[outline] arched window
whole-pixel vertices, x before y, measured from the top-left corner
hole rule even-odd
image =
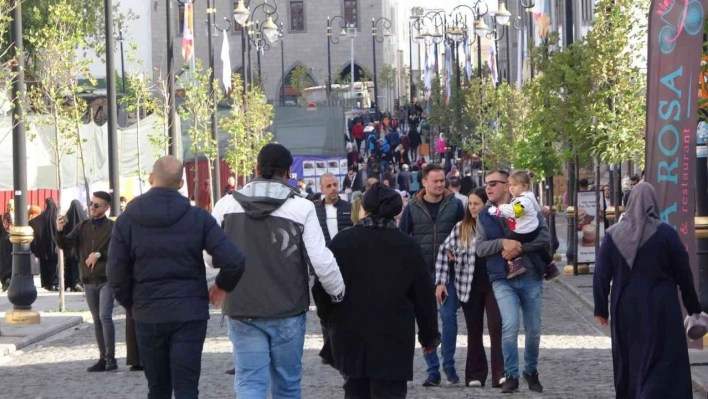
[[[283,98],[282,104],[289,106],[298,105],[298,101],[302,96],[302,89],[313,86],[315,85],[315,81],[308,69],[300,65],[298,65],[290,69],[281,84],[281,87],[279,93]]]

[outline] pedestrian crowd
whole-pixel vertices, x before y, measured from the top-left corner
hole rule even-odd
[[[301,398],[302,362],[310,297],[314,299],[323,334],[322,362],[341,373],[345,398],[405,398],[413,373],[416,340],[427,366],[421,385],[432,389],[446,382],[480,389],[488,385],[502,393],[516,393],[522,380],[531,392],[543,392],[539,371],[544,281],[558,277],[548,226],[525,171],[493,170],[484,175],[484,188],[460,178],[459,170],[428,162],[418,171],[420,188],[416,190],[405,162],[397,172],[406,178],[409,190],[395,190],[397,180],[357,168],[359,195],[345,192],[334,175],[322,175],[317,198],[304,187],[289,187],[293,157],[282,144],[268,144],[259,151],[254,179],[239,189],[231,182],[211,213],[190,203],[179,191],[183,185],[183,163],[169,155],[156,161],[149,179],[152,189],[130,201],[115,221],[106,216],[113,198],[107,192],[93,192],[87,218],[82,217],[78,201],[66,215],[58,215],[53,201],[33,220],[41,269],[57,259],[57,247],[78,260],[74,287],[80,284],[93,318],[99,359],[87,372],[116,371],[115,336],[112,314],[115,300],[126,309],[128,360],[131,370],[145,371],[150,398],[197,398],[210,303],[222,310],[233,351],[235,392],[238,398],[265,398],[269,390],[274,399]],[[701,313],[685,251],[674,229],[660,221],[655,193],[649,184],[639,183],[630,198],[625,219],[608,230],[598,256],[594,288],[597,320],[602,326],[612,322],[614,372],[618,398],[691,398],[690,373],[677,290],[679,285],[689,315]],[[468,333],[464,374],[460,377],[455,359],[460,306]],[[518,338],[522,321],[525,335],[523,369],[519,365]],[[207,285],[205,263],[219,270],[212,286]],[[491,342],[490,360],[483,345],[485,323]],[[52,289],[54,281],[41,281]]]

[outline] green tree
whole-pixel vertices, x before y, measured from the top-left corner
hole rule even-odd
[[[61,190],[64,186],[61,173],[63,157],[78,153],[79,159],[82,169],[87,196],[89,195],[84,148],[86,140],[81,137],[80,128],[83,123],[82,118],[86,108],[86,102],[78,96],[86,89],[79,84],[77,77],[90,75],[88,69],[90,60],[77,58],[75,49],[85,45],[86,32],[80,22],[80,16],[73,7],[73,2],[69,0],[59,0],[54,4],[50,5],[45,16],[46,24],[42,30],[29,30],[27,39],[41,56],[42,64],[38,71],[38,84],[32,87],[30,94],[32,104],[37,112],[47,114],[50,118],[40,119],[40,123],[54,127],[54,136],[49,140],[54,152],[53,162],[56,168],[56,180],[59,191],[58,200],[61,205]],[[59,255],[60,310],[64,310],[63,257]]]
[[[81,46],[76,48],[82,50],[91,49],[101,58],[105,53],[105,35],[104,0],[83,0],[70,2],[65,6],[70,13],[78,17],[75,25],[85,33]],[[23,30],[28,31],[40,31],[52,28],[52,24],[47,17],[52,7],[65,2],[61,0],[22,0],[22,12]],[[26,55],[26,70],[30,76],[34,76],[44,61],[40,49],[36,44],[25,40],[24,47]],[[116,35],[119,29],[123,29],[128,21],[138,19],[137,15],[130,10],[124,14],[118,11],[120,5],[119,1],[113,1],[113,14],[114,24]],[[3,35],[3,41],[9,44],[9,32],[5,31]],[[0,63],[7,60],[0,52]]]
[[[272,141],[273,135],[266,130],[271,126],[274,113],[273,105],[267,103],[265,94],[259,87],[244,93],[242,87],[240,74],[233,74],[233,89],[231,93],[232,106],[231,111],[227,117],[221,118],[220,123],[221,128],[229,134],[230,138],[226,150],[225,158],[237,180],[239,176],[247,177],[252,173],[256,165],[257,156],[261,148]]]
[[[195,71],[191,74],[191,79],[186,79],[184,84],[185,96],[183,104],[179,108],[179,114],[183,121],[191,120],[191,125],[188,131],[191,142],[190,148],[195,158],[195,174],[194,191],[195,201],[199,204],[199,158],[200,154],[204,156],[208,162],[209,192],[213,194],[213,172],[212,161],[218,157],[216,141],[212,138],[210,128],[210,116],[214,109],[214,105],[209,87],[209,81],[210,69],[204,69],[200,59],[196,59]],[[210,203],[213,209],[214,198],[212,194]],[[214,87],[219,87],[217,82],[214,82]]]
[[[592,159],[592,135],[594,119],[588,111],[588,95],[595,90],[591,77],[592,64],[588,61],[591,50],[585,41],[578,41],[560,51],[549,52],[548,50],[557,46],[559,37],[553,32],[544,44],[532,49],[532,62],[539,74],[529,84],[533,85],[529,96],[532,107],[528,133],[521,145],[533,143],[534,147],[520,151],[529,161],[532,150],[545,155],[540,164],[531,165],[530,170],[542,172],[548,176],[559,172],[561,161],[576,161],[583,165]]]
[[[157,96],[153,98],[154,105],[153,109],[156,116],[155,128],[154,133],[148,136],[148,138],[153,148],[155,158],[158,159],[168,153],[168,149],[171,139],[169,133],[170,126],[168,122],[168,114],[170,110],[169,94],[166,77],[163,74],[163,70],[159,69],[154,87],[157,91]]]
[[[135,173],[140,182],[140,194],[143,194],[143,185],[147,176],[143,171],[141,159],[142,155],[140,139],[141,120],[143,115],[154,111],[156,104],[152,96],[153,85],[149,79],[140,69],[143,60],[137,59],[134,54],[138,47],[132,45],[128,53],[128,61],[132,64],[138,67],[129,71],[126,77],[126,92],[119,102],[125,106],[125,111],[129,113],[135,113],[136,118],[137,169]]]
[[[9,37],[6,36],[9,29],[11,18],[9,14],[11,10],[9,0],[0,0],[0,110],[6,110],[12,107],[11,103],[12,95],[11,91],[13,74],[12,67],[15,60],[9,59],[10,55],[10,46]]]
[[[644,151],[644,142],[642,138],[645,116],[645,96],[646,80],[645,73],[637,67],[645,64],[645,52],[647,25],[645,16],[649,8],[649,0],[601,0],[596,3],[595,19],[592,28],[584,39],[587,47],[588,78],[593,89],[586,93],[585,112],[595,120],[590,125],[589,137],[591,137],[592,153],[608,164],[618,164],[629,160],[643,165]]]
[[[291,87],[298,97],[298,101],[302,106],[304,101],[302,94],[304,90],[310,87],[314,86],[314,82],[312,78],[307,69],[301,66],[297,66],[291,71],[290,78],[290,83]]]
[[[396,68],[386,63],[378,75],[378,83],[386,94],[387,101],[385,105],[390,106],[392,96],[391,95],[391,91],[394,86],[396,78]]]

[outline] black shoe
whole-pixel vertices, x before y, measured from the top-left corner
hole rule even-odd
[[[423,387],[437,387],[439,386],[441,381],[441,377],[438,375],[436,376],[432,374],[429,374],[427,378],[423,384]]]
[[[142,366],[138,366],[134,365],[130,367],[129,371],[144,371],[144,367]]]
[[[518,391],[519,383],[518,379],[514,378],[510,375],[506,375],[506,379],[504,383],[501,388],[501,392],[504,393],[512,393],[516,391]]]
[[[226,372],[226,374],[231,375],[235,375],[235,368],[231,368],[233,369],[228,369]]]
[[[9,289],[10,281],[9,277],[8,279],[5,279],[2,283],[2,291],[5,292]]]
[[[106,360],[105,371],[114,371],[118,369],[117,363],[115,359],[116,358],[109,358]]]
[[[97,363],[87,369],[87,372],[101,372],[106,371],[106,361],[103,359],[99,359]]]
[[[543,387],[539,380],[538,372],[534,372],[530,374],[523,372],[522,374],[522,378],[528,385],[530,391],[541,393],[543,392]]]

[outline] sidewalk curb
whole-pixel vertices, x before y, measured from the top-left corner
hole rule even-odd
[[[586,306],[592,311],[594,311],[594,304],[589,300],[576,288],[570,284],[564,281],[562,277],[555,280],[558,281],[557,282],[575,296]]]
[[[63,321],[55,326],[37,334],[29,335],[26,337],[13,344],[4,344],[0,345],[0,358],[6,356],[23,348],[53,336],[71,328],[79,325],[84,322],[84,318],[81,316],[69,316],[67,320]]]

